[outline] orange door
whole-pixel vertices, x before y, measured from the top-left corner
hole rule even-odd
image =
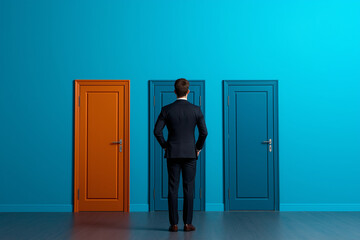
[[[76,80],[77,89],[78,95],[76,99],[78,103],[76,107],[78,114],[78,137],[77,141],[78,146],[75,177],[78,181],[75,193],[75,200],[78,205],[74,207],[75,211],[129,211],[128,207],[129,203],[129,136],[129,81],[123,80]]]

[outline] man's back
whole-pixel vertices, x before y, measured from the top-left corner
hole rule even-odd
[[[201,150],[207,136],[207,129],[205,123],[204,117],[199,107],[185,100],[179,99],[174,102],[163,107],[162,108],[154,128],[154,134],[162,148],[166,148],[165,157],[168,158],[197,158],[196,150]],[[168,131],[168,138],[165,142],[162,131],[166,124]],[[195,144],[195,126],[198,126],[199,134],[199,138]]]

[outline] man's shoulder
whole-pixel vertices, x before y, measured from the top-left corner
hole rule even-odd
[[[163,110],[167,110],[173,106],[174,104],[174,102],[171,103],[163,106],[162,107]]]
[[[193,107],[191,108],[198,111],[202,111],[201,110],[200,106],[194,104],[190,102],[187,102],[190,104],[187,104],[191,107]]]

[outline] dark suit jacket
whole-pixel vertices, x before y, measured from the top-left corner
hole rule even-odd
[[[165,154],[165,158],[192,158],[199,159],[196,155],[196,149],[201,151],[208,133],[203,115],[200,108],[186,100],[177,100],[172,103],[167,105],[162,108],[155,125],[154,134],[157,140],[160,144],[162,148],[166,148]],[[168,138],[166,142],[163,136],[163,129],[166,124],[168,131]],[[195,144],[195,126],[197,126],[199,131],[199,136]]]

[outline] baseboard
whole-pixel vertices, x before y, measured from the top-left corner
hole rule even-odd
[[[283,203],[281,204],[280,205],[280,211],[360,211],[360,204],[310,204],[299,204]]]
[[[149,210],[149,204],[130,204],[130,212],[148,212]]]
[[[0,204],[0,212],[73,212],[73,204]],[[281,203],[280,206],[280,211],[360,211],[360,204],[303,204]],[[130,204],[130,212],[149,212],[149,204]],[[206,203],[205,211],[224,211],[224,203]]]
[[[222,203],[206,203],[205,207],[205,211],[224,211],[224,204]]]
[[[0,212],[73,212],[73,205],[71,204],[0,204]]]

